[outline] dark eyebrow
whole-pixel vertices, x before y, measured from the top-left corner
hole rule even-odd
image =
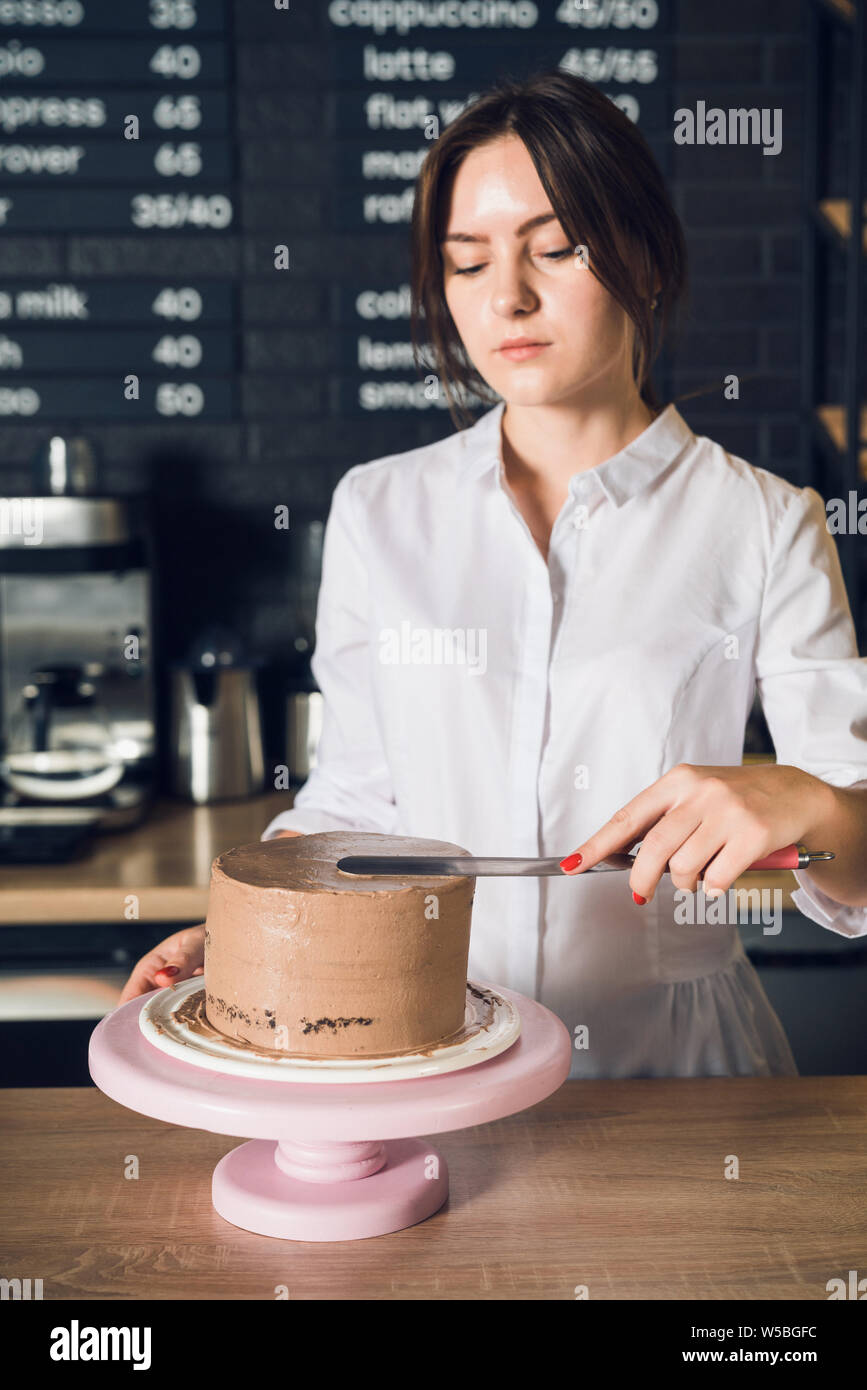
[[[522,223],[516,230],[516,235],[519,236],[536,227],[557,220],[554,212],[540,214]],[[485,236],[474,236],[470,234],[461,232],[452,232],[443,237],[441,244],[450,241],[469,243],[489,242],[489,238]]]

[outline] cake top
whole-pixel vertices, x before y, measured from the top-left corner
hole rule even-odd
[[[433,839],[386,835],[367,832],[339,831],[272,839],[239,846],[223,853],[214,861],[213,870],[239,882],[256,888],[293,891],[384,892],[404,891],[410,887],[447,890],[447,886],[465,882],[467,876],[405,876],[394,875],[364,876],[346,873],[336,867],[338,860],[346,856],[399,854],[404,855],[467,855],[468,851],[452,843]]]

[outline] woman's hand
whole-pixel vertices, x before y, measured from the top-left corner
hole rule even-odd
[[[642,841],[628,880],[635,901],[642,905],[651,899],[667,864],[675,887],[695,892],[701,877],[706,896],[720,896],[756,860],[791,843],[805,843],[809,848],[839,851],[840,845],[819,842],[838,825],[837,789],[791,765],[761,764],[739,767],[678,764],[617,811],[605,825],[560,864],[566,873],[580,873],[608,856]]]
[[[133,969],[117,1003],[122,1004],[155,988],[162,988],[195,975],[203,974],[205,923],[186,928],[169,936],[139,960]]]

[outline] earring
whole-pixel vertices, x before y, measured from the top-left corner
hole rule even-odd
[[[654,309],[657,307],[658,300],[655,296],[651,303],[651,308]]]

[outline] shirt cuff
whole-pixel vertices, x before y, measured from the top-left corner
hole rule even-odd
[[[855,938],[867,935],[867,906],[851,906],[838,903],[812,881],[808,870],[793,870],[794,876],[800,888],[792,893],[792,901],[805,916],[822,926],[846,937]]]

